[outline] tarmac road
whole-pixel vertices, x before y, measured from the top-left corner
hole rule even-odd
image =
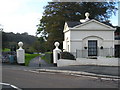
[[[20,88],[118,88],[118,83],[117,81],[103,80],[102,81],[95,78],[84,77],[80,76],[76,76],[66,75],[58,73],[53,73],[43,72],[37,73],[39,72],[30,72],[28,69],[28,71],[13,68],[6,68],[4,65],[3,70],[3,74],[2,72],[3,78],[2,77],[3,83],[8,83],[16,86]]]

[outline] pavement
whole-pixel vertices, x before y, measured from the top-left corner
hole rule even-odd
[[[109,78],[120,79],[119,75],[120,77],[119,67],[120,69],[120,67],[110,66],[103,66],[87,65],[76,65],[70,66],[56,67],[55,65],[51,64],[49,64],[43,60],[42,61],[40,57],[41,56],[37,57],[30,62],[29,67],[36,67],[36,69],[34,69],[35,71],[42,72],[48,72],[61,73],[72,74],[83,75],[97,77],[102,77]]]
[[[110,66],[103,66],[87,65],[79,65],[71,66],[57,67],[52,64],[49,64],[43,60],[41,60],[40,56],[37,57],[31,60],[29,66],[25,68],[30,68],[28,69],[30,69],[34,71],[41,72],[49,72],[60,73],[71,74],[82,75],[96,77],[109,78],[116,79],[120,79],[120,71],[119,69],[120,67]],[[24,68],[26,67],[25,66],[23,67],[22,65],[22,68]],[[19,66],[18,68],[20,68]]]

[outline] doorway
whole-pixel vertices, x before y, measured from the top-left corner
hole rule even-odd
[[[97,56],[97,40],[88,40],[88,56]]]

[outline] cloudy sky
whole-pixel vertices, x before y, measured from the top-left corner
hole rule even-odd
[[[47,2],[51,0],[0,0],[0,24],[2,24],[5,32],[12,32],[16,33],[18,32],[20,33],[27,32],[31,35],[35,35],[36,29],[37,29],[36,25],[39,24],[39,21],[42,15],[43,11],[43,6],[47,5]]]
[[[22,33],[27,32],[31,35],[35,35],[37,29],[36,25],[39,24],[39,21],[42,16],[43,11],[44,11],[43,7],[46,6],[48,1],[53,1],[51,0],[0,0],[0,24],[2,24],[5,32],[11,32],[18,33],[16,32]],[[114,24],[112,25],[117,25],[118,21],[118,15],[114,16],[112,16],[111,21]]]

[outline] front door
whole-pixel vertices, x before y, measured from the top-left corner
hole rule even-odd
[[[88,56],[97,56],[97,40],[88,40]]]

